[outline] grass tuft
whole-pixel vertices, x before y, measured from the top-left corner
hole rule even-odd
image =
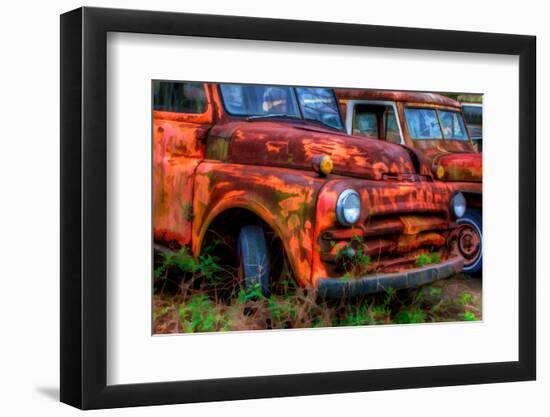
[[[418,267],[422,267],[429,264],[436,264],[441,262],[441,259],[439,254],[434,252],[435,253],[427,253],[421,254],[416,257],[415,264]]]

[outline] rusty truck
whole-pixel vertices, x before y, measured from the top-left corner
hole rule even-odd
[[[463,193],[434,178],[432,170],[415,149],[392,143],[347,134],[334,90],[329,88],[167,81],[153,81],[152,134],[153,138],[153,228],[155,247],[172,249],[187,247],[194,256],[199,256],[210,233],[223,237],[225,254],[230,255],[245,286],[259,285],[263,293],[268,295],[278,276],[277,259],[284,258],[298,286],[316,289],[321,296],[336,297],[374,293],[386,290],[418,286],[448,277],[462,270],[463,258],[457,245],[457,222],[466,211],[466,200]]]

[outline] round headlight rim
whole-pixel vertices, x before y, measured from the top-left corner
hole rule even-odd
[[[467,208],[467,204],[466,199],[463,193],[459,191],[456,191],[452,196],[450,202],[450,206],[451,212],[453,215],[455,219],[459,219],[463,217],[465,215]],[[464,208],[462,214],[457,213],[456,206],[456,200],[457,198],[461,198],[463,200],[463,204]]]
[[[338,197],[336,204],[336,217],[339,223],[343,226],[352,226],[358,222],[361,216],[361,201],[360,194],[356,190],[349,188],[342,191]],[[345,203],[350,196],[355,195],[359,204],[357,217],[355,221],[351,222],[347,219],[344,213]]]

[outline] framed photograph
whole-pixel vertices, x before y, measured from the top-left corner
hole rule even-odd
[[[536,376],[536,254],[535,37],[527,36],[303,21],[95,8],[81,8],[61,15],[61,401],[83,409],[150,405],[533,380]]]

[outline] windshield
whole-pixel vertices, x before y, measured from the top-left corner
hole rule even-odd
[[[296,89],[299,99],[299,101],[302,112],[304,118],[310,120],[317,121],[331,127],[338,129],[342,129],[343,127],[337,103],[332,90],[328,88],[310,88],[300,87]]]
[[[230,84],[222,84],[220,87],[226,109],[231,115],[252,117],[255,116],[287,116],[293,118],[300,118],[298,107],[294,93],[290,87],[268,86],[261,86]]]
[[[242,85],[237,84],[220,84],[220,90],[227,112],[232,115],[253,118],[271,118],[281,117],[303,119],[319,122],[327,126],[339,129],[343,128],[336,100],[332,90],[328,88],[308,88],[302,87],[296,88],[296,94],[293,87],[275,86]]]
[[[457,112],[449,111],[439,111],[442,129],[445,139],[468,140],[468,136],[461,113]]]
[[[405,108],[405,115],[410,136],[414,139],[442,139],[442,135],[440,125],[438,119],[436,110],[432,109],[410,108]]]
[[[460,140],[468,140],[468,135],[461,112],[454,111],[440,110],[424,108],[405,108],[405,116],[407,125],[411,138],[416,140],[437,139]]]

